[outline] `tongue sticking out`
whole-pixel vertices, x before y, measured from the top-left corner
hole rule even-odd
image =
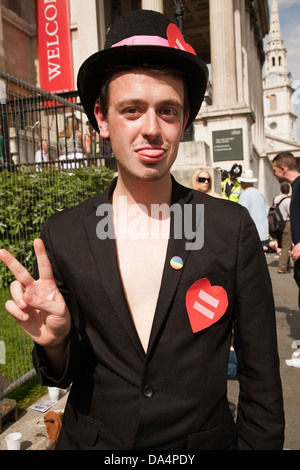
[[[161,149],[142,149],[138,151],[139,155],[149,158],[153,158],[154,159],[162,157],[164,155],[164,151]]]

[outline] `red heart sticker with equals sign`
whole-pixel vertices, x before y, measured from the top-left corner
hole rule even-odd
[[[188,290],[186,296],[186,306],[189,318],[193,333],[195,333],[207,328],[218,321],[225,313],[228,306],[228,299],[227,294],[224,288],[220,286],[212,286],[206,277],[195,282]]]

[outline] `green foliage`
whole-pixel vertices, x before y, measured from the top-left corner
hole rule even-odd
[[[99,193],[104,191],[113,177],[113,171],[105,167],[90,167],[67,171],[57,171],[53,169],[46,169],[41,172],[32,171],[32,167],[19,172],[12,172],[4,171],[0,173],[0,232],[1,248],[7,248],[31,273],[34,259],[33,240],[40,235],[41,228],[46,219],[57,212],[73,206]],[[7,287],[14,278],[1,262],[0,273],[0,288]]]
[[[73,206],[95,195],[104,191],[114,176],[114,171],[104,167],[90,167],[67,171],[57,171],[53,169],[46,169],[41,172],[36,172],[35,166],[16,172],[0,171],[0,248],[6,248],[32,273],[34,260],[33,240],[40,236],[41,227],[47,218],[57,212]],[[17,324],[14,319],[5,309],[5,303],[10,297],[9,284],[15,279],[4,264],[0,262],[0,340],[5,343],[6,353],[6,359],[5,364],[0,364],[0,373],[10,381],[14,381],[33,368],[31,355],[32,342]]]

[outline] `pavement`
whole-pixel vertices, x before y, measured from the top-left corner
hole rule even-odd
[[[300,368],[288,366],[285,361],[291,359],[296,342],[300,345],[300,312],[298,306],[298,289],[293,278],[293,270],[285,274],[277,274],[278,255],[268,253],[266,257],[272,281],[275,302],[280,366],[283,389],[286,424],[284,450],[300,450]],[[13,432],[22,432],[21,450],[53,450],[54,446],[48,437],[46,428],[44,424],[44,413],[29,408],[19,416],[17,420],[4,423],[0,437],[0,450],[7,450],[5,436]],[[238,382],[234,380],[228,380],[228,397],[230,402],[236,405],[238,394]],[[64,394],[55,405],[51,407],[51,411],[60,411],[64,409],[68,394]],[[41,403],[49,400],[48,393],[36,402]]]

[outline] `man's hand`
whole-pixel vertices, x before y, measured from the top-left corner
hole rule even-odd
[[[11,285],[11,292],[13,300],[7,301],[5,306],[8,312],[13,315],[17,322],[33,341],[42,346],[47,350],[52,352],[57,356],[58,351],[63,352],[70,330],[71,321],[69,312],[63,297],[57,287],[54,280],[51,266],[42,240],[36,239],[34,242],[34,248],[37,260],[40,278],[36,281],[25,268],[16,260],[12,254],[2,248],[0,251],[0,258],[14,275],[16,279]]]

